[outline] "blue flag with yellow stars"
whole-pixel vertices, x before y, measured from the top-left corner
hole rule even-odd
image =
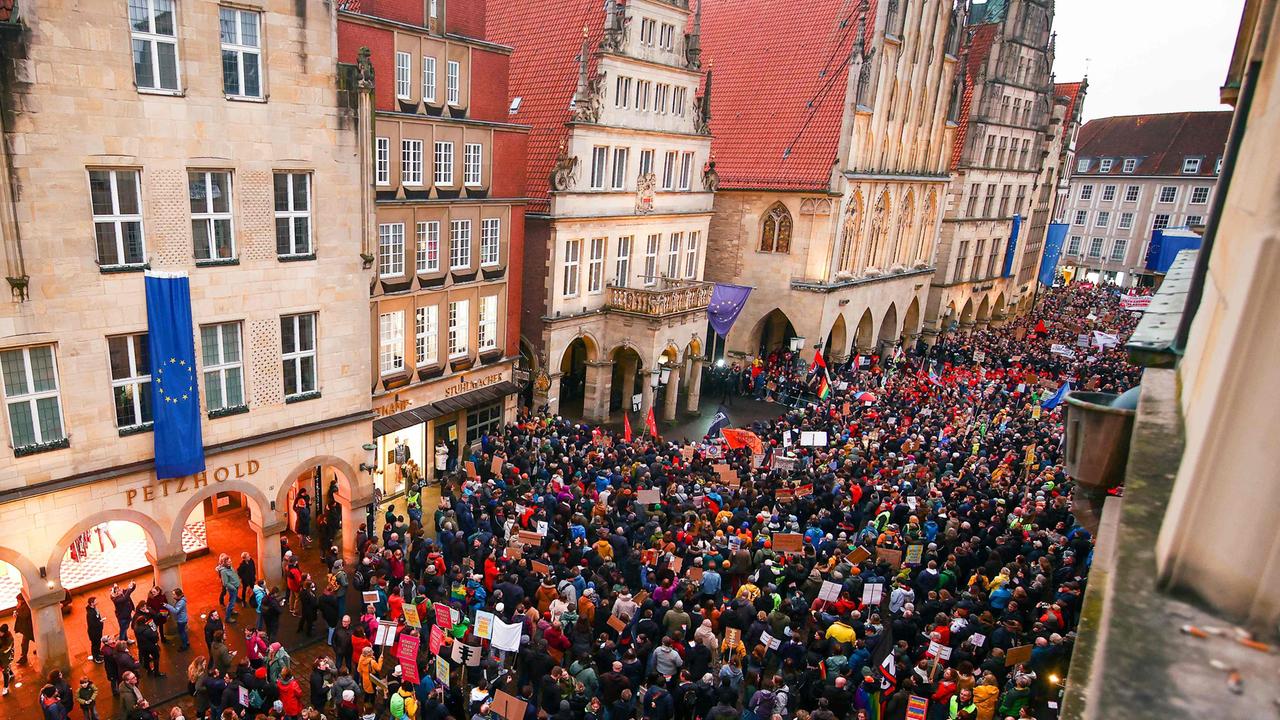
[[[184,273],[149,272],[144,276],[149,335],[152,403],[154,420],[154,447],[156,476],[161,479],[186,476],[205,470],[205,462],[202,439],[198,378],[195,355],[189,279]]]

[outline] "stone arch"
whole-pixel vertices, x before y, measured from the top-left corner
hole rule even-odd
[[[877,338],[879,347],[877,349],[883,352],[886,346],[891,345],[896,341],[899,335],[898,324],[898,317],[896,304],[891,302],[881,319]]]
[[[765,354],[777,348],[787,349],[790,338],[796,337],[795,325],[781,308],[775,307],[759,319],[753,327],[748,337],[748,352]]]
[[[959,320],[962,325],[969,325],[973,322],[974,312],[974,308],[972,298],[967,299],[959,316]]]
[[[981,301],[978,307],[976,320],[980,323],[987,323],[990,318],[991,304],[989,296],[984,296]]]
[[[855,343],[859,352],[870,351],[873,347],[874,319],[869,308],[864,310],[859,322],[855,335]]]
[[[8,548],[0,546],[0,560],[14,567],[18,572],[21,578],[25,594],[29,597],[42,591],[42,581],[39,576],[39,570],[28,557]]]
[[[921,318],[920,317],[920,305],[918,297],[914,297],[907,309],[904,320],[902,331],[902,336],[904,343],[909,340],[911,336],[917,335],[920,331]]]
[[[324,455],[313,457],[299,464],[287,475],[276,493],[276,507],[280,509],[288,507],[289,493],[293,479],[317,466],[330,467],[337,470],[338,492],[340,497],[351,499],[357,474],[347,461],[332,455]]]
[[[909,189],[899,205],[899,209],[897,218],[898,232],[892,254],[892,264],[899,265],[906,265],[910,260],[913,231],[915,224],[915,202],[914,189]]]
[[[696,337],[693,337],[685,348],[685,356],[689,357],[702,356],[702,343],[700,339]]]
[[[567,345],[561,355],[557,368],[563,365],[565,359],[571,352],[572,348],[577,341],[581,341],[586,351],[586,362],[592,363],[598,362],[600,354],[600,344],[591,333],[580,331],[577,335],[573,337]]]
[[[1006,301],[1004,292],[1002,290],[997,296],[992,308],[992,319],[998,321],[1002,320],[1004,318],[1006,310]]]
[[[148,542],[148,548],[153,558],[168,557],[181,548],[181,530],[178,531],[176,544],[171,542],[170,535],[151,515],[129,508],[113,508],[95,512],[75,523],[59,540],[52,549],[46,568],[47,580],[59,585],[62,560],[73,540],[82,533],[101,523],[112,521],[126,521],[141,527]]]
[[[778,201],[765,210],[761,217],[760,224],[761,231],[759,244],[757,248],[759,252],[789,254],[794,224],[792,216],[789,210],[783,202]]]
[[[181,549],[182,533],[187,520],[197,505],[221,492],[239,492],[247,499],[251,523],[259,526],[272,525],[278,521],[284,508],[279,503],[273,511],[272,503],[262,489],[248,481],[232,479],[221,482],[211,481],[187,499],[174,519],[174,526],[171,530],[169,536],[171,547]],[[286,492],[296,474],[287,476],[288,482],[281,481],[281,489]]]
[[[861,190],[856,190],[847,206],[842,223],[841,240],[836,268],[838,272],[851,273],[855,271],[854,265],[863,215],[863,202]]]
[[[527,363],[527,369],[532,373],[537,372],[541,367],[541,362],[533,344],[525,335],[521,334],[519,338],[519,350],[521,358]]]
[[[848,353],[849,342],[847,325],[843,314],[839,314],[826,334],[826,340],[823,351],[825,357],[829,360],[838,358],[842,359]]]

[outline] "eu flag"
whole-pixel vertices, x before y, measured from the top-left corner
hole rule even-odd
[[[189,280],[185,273],[146,272],[145,289],[149,332],[155,463],[157,478],[173,478],[194,474],[205,469],[202,439],[198,379],[196,367]]]

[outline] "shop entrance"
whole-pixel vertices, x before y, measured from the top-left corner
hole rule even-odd
[[[434,452],[438,458],[442,446],[447,449],[446,472],[455,472],[459,466],[458,462],[461,446],[458,430],[458,424],[456,420],[441,420],[436,421],[434,427]],[[439,462],[437,458],[437,467]]]

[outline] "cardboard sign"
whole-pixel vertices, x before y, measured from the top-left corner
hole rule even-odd
[[[800,485],[795,489],[794,496],[797,498],[809,496],[813,494],[813,488],[812,484]]]
[[[465,463],[466,472],[469,478],[475,479],[479,478],[478,472],[474,462],[468,460]]]
[[[895,569],[900,569],[902,562],[902,551],[894,549],[877,547],[876,550],[876,556],[878,560],[882,560],[887,562]]]
[[[376,591],[364,591],[362,594],[362,601],[366,604],[377,604],[380,600],[380,594]]]
[[[504,548],[504,557],[509,560],[517,560],[522,558],[522,552],[520,544],[517,544]]]
[[[677,556],[672,558],[668,564],[669,569],[674,573],[679,573],[683,566],[683,559]]]
[[[687,576],[690,580],[701,583],[704,573],[702,568],[695,566],[688,569]]]
[[[908,546],[905,557],[903,561],[905,565],[912,566],[921,565],[922,555],[924,548],[924,544],[914,544]]]
[[[607,621],[607,625],[615,631],[620,634],[626,630],[627,623],[617,616],[610,615]]]
[[[772,547],[776,552],[791,553],[803,553],[804,549],[803,535],[795,533],[772,533]]]
[[[1033,646],[1031,644],[1010,648],[1006,653],[1006,667],[1012,667],[1016,665],[1029,662],[1031,658]]]
[[[490,704],[490,710],[505,720],[524,720],[527,710],[527,703],[499,689]]]
[[[657,489],[642,489],[637,492],[636,498],[638,503],[642,505],[660,504],[661,500],[661,492]]]
[[[844,415],[849,415],[851,412],[851,406],[850,402],[846,401],[842,403],[841,412]]]
[[[403,607],[403,612],[406,622],[410,627],[417,628],[421,628],[421,623],[417,608],[414,604],[405,604]]]
[[[493,624],[495,617],[492,613],[480,610],[476,610],[475,623],[473,627],[473,631],[477,638],[491,639]]]
[[[525,545],[540,546],[543,539],[543,536],[534,531],[520,530],[517,535],[519,542]]]
[[[824,580],[820,589],[818,599],[829,602],[834,602],[838,601],[842,589],[842,585],[838,583]]]
[[[717,474],[721,483],[736,485],[738,480],[737,473],[728,464],[715,464],[712,468]]]
[[[883,597],[883,583],[868,583],[863,586],[862,601],[864,605],[873,606],[877,606],[881,604]]]
[[[548,564],[537,561],[531,561],[531,567],[534,572],[545,576],[549,576],[551,571]]]
[[[694,447],[690,446],[684,446],[680,448],[680,457],[687,463],[692,461],[696,451]]]
[[[726,630],[725,643],[729,652],[733,652],[741,642],[741,631],[736,628],[727,628]]]
[[[494,475],[500,475],[504,464],[504,459],[500,456],[496,456],[492,458],[491,466],[491,470]]]
[[[780,488],[775,491],[775,499],[779,502],[791,502],[794,498],[794,490],[791,488]]]
[[[858,546],[845,558],[849,563],[856,566],[863,562],[871,557],[871,552],[862,547]]]
[[[637,606],[642,606],[649,596],[648,591],[642,590],[633,596],[633,600]]]

